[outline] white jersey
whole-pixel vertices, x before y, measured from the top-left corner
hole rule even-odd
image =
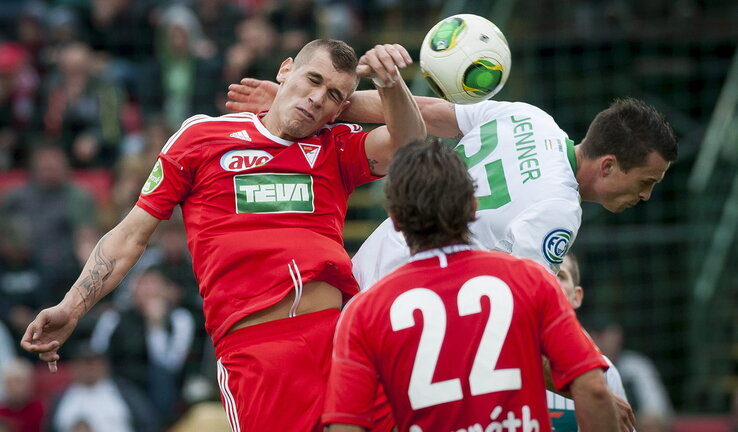
[[[470,226],[474,243],[486,249],[506,252],[519,257],[532,259],[556,273],[570,245],[574,240],[581,222],[581,201],[575,176],[576,170],[573,143],[548,114],[534,106],[519,102],[486,101],[474,105],[455,105],[457,123],[463,135],[455,149],[467,165],[469,173],[475,182],[478,207],[477,218]],[[366,289],[382,277],[406,262],[409,257],[409,251],[401,234],[394,229],[390,220],[386,220],[370,235],[353,258],[353,272],[362,290]]]

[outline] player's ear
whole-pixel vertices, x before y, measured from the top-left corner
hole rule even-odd
[[[617,158],[613,155],[605,155],[600,159],[600,163],[599,167],[600,169],[600,173],[602,177],[606,177],[612,174],[617,167],[618,166],[617,162]]]
[[[281,84],[285,81],[286,77],[289,73],[294,67],[294,60],[290,57],[286,58],[281,64],[276,77],[276,81]]]
[[[572,306],[574,309],[578,309],[581,305],[583,301],[583,297],[584,295],[583,290],[581,286],[577,285],[574,289],[572,301]]]

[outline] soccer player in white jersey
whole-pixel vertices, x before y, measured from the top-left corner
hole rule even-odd
[[[615,214],[648,199],[656,183],[660,182],[669,166],[677,158],[677,143],[670,126],[662,114],[642,101],[630,98],[617,100],[594,118],[583,141],[576,145],[546,112],[532,105],[520,102],[487,101],[471,105],[455,105],[438,98],[416,97],[430,136],[459,139],[456,150],[464,161],[477,186],[476,195],[478,202],[477,220],[470,224],[474,242],[482,247],[532,259],[556,273],[568,249],[576,237],[581,221],[581,201],[597,202]],[[407,261],[410,253],[402,237],[386,219],[368,238],[353,258],[354,274],[362,289],[366,289],[380,278]],[[275,83],[245,78],[240,85],[230,85],[228,108],[238,110],[258,110],[269,106]],[[350,106],[341,114],[347,121],[382,122],[381,102],[375,91],[359,91],[352,96]]]
[[[580,284],[580,270],[577,257],[570,252],[565,256],[557,275],[558,280],[571,306],[576,310],[581,306],[585,294]],[[560,432],[576,432],[578,428],[576,422],[574,408],[574,401],[551,391],[546,390],[550,418],[555,431]],[[609,367],[605,374],[607,385],[611,392],[627,403],[627,399],[619,372],[610,359],[602,355]]]

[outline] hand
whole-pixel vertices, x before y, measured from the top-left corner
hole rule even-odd
[[[614,399],[617,411],[617,415],[620,425],[621,431],[626,432],[630,432],[635,431],[635,417],[631,407],[628,402],[623,399],[619,396],[611,392],[613,399]]]
[[[408,65],[413,63],[412,59],[406,49],[402,46],[398,44],[386,44],[382,45],[377,45],[368,51],[360,58],[356,71],[359,76],[364,78],[377,79],[382,83],[381,87],[392,87],[401,80],[398,69],[404,68]]]
[[[77,324],[77,319],[65,308],[59,305],[42,310],[29,325],[25,332],[21,341],[21,347],[27,351],[39,354],[39,358],[43,361],[47,362],[51,373],[56,373],[57,368],[56,362],[60,359],[57,351],[61,346],[69,337]]]
[[[227,96],[232,100],[227,101],[225,105],[227,109],[236,112],[249,112],[256,113],[269,109],[276,95],[279,85],[274,82],[249,78],[243,78],[239,84],[233,84],[229,85]]]

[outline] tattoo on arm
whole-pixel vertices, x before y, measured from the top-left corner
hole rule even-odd
[[[451,138],[458,141],[459,140],[464,137],[463,133],[461,133]],[[454,112],[455,114],[455,104],[451,103],[449,105],[450,110]]]
[[[102,291],[104,282],[110,277],[115,267],[115,259],[111,259],[105,255],[102,249],[109,235],[109,233],[102,238],[93,251],[92,255],[94,259],[94,263],[90,269],[88,275],[77,284],[75,286],[84,303],[86,313]],[[91,299],[90,304],[86,299]]]
[[[370,169],[371,173],[372,171],[373,173],[376,166],[378,163],[378,161],[373,159],[367,159]]]

